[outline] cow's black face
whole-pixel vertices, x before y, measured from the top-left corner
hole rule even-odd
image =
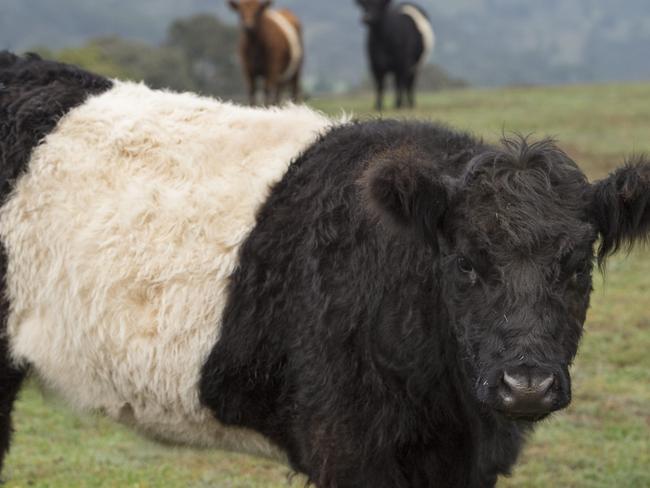
[[[586,228],[578,243],[565,250],[559,242],[545,251],[513,252],[510,259],[485,250],[484,244],[461,232],[456,235],[454,250],[443,259],[443,283],[444,295],[467,371],[479,400],[512,417],[539,418],[568,404],[572,395],[568,367],[576,354],[589,301],[591,285],[593,233]]]
[[[370,25],[374,24],[380,21],[391,0],[357,0],[357,4],[361,7],[363,13],[362,16],[362,21],[367,24]]]
[[[569,404],[571,396],[571,386],[568,368],[576,354],[589,302],[594,245],[597,235],[595,228],[588,220],[588,205],[591,188],[583,174],[567,156],[550,146],[531,146],[526,154],[481,155],[471,163],[454,196],[440,237],[443,290],[446,303],[469,377],[478,400],[507,416],[525,419],[538,419]]]
[[[492,211],[495,228],[491,235],[479,227],[457,228],[441,262],[444,296],[468,374],[478,399],[509,416],[535,419],[568,405],[571,397],[571,386],[568,368],[576,354],[589,302],[595,234],[592,226],[577,218],[561,217],[567,227],[563,230],[555,228],[521,204],[509,210],[526,216],[539,233],[528,243],[514,242],[496,229],[523,232],[505,215]],[[480,208],[481,218],[488,218],[489,207]],[[465,206],[464,212],[475,213]],[[559,222],[547,214],[554,223]]]
[[[459,175],[455,166],[430,160],[415,148],[383,154],[372,162],[362,181],[371,210],[397,232],[414,232],[436,250],[440,285],[438,290],[459,348],[459,357],[476,400],[511,418],[536,420],[568,405],[572,394],[568,369],[577,352],[591,292],[595,241],[601,239],[597,257],[600,264],[614,251],[650,237],[650,163],[642,157],[592,185],[569,157],[548,140],[533,144],[520,139],[504,141],[501,149],[487,149],[464,165]]]

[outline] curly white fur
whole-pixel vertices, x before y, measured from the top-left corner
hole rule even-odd
[[[236,265],[238,249],[253,226],[256,211],[265,200],[271,184],[282,178],[291,160],[332,123],[327,118],[304,107],[265,110],[245,108],[193,95],[153,91],[142,85],[116,82],[115,88],[88,101],[65,116],[32,156],[27,174],[20,178],[12,195],[0,211],[0,235],[8,255],[8,293],[11,304],[8,328],[14,360],[28,363],[43,381],[78,408],[100,411],[153,436],[175,442],[217,447],[272,456],[281,455],[259,435],[221,426],[199,402],[197,386],[202,363],[218,339],[220,318],[226,298],[227,279]]]

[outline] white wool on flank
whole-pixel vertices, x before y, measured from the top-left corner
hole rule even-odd
[[[53,132],[35,149],[27,170],[0,211],[0,237],[8,255],[7,292],[11,305],[8,328],[13,359],[30,365],[43,382],[78,408],[102,412],[149,435],[174,442],[216,447],[274,457],[283,457],[263,436],[242,429],[224,428],[199,401],[198,384],[202,365],[218,338],[221,316],[226,300],[227,279],[237,265],[238,251],[254,224],[256,212],[266,199],[271,185],[283,177],[290,162],[332,124],[331,120],[303,106],[272,109],[246,108],[195,95],[155,91],[140,84],[116,82],[111,90],[89,99],[62,118]]]

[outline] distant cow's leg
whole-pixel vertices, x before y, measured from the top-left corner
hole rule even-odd
[[[254,76],[248,76],[247,79],[249,99],[249,104],[252,106],[256,105],[257,78]]]
[[[272,105],[273,103],[277,103],[278,95],[278,84],[274,77],[268,75],[265,79],[265,105],[268,106]]]
[[[6,271],[6,258],[4,254],[4,250],[0,249],[0,285],[0,474],[3,466],[4,459],[9,449],[11,433],[12,432],[11,415],[15,400],[25,375],[24,369],[19,368],[12,364],[10,357],[8,340],[6,332],[9,304],[5,295],[5,288],[4,283]]]
[[[273,104],[275,105],[279,105],[282,99],[282,95],[286,84],[281,82],[278,82],[275,87]]]
[[[413,71],[413,73],[409,74],[406,80],[406,88],[408,104],[411,109],[415,108],[415,85],[416,75]]]
[[[300,80],[300,75],[297,73],[292,79],[290,82],[291,86],[291,92],[292,100],[294,103],[298,103],[301,101]]]
[[[406,76],[400,73],[396,73],[395,78],[395,92],[396,96],[395,101],[395,109],[401,109],[403,105],[403,96],[406,89]]]
[[[375,78],[376,96],[376,100],[375,107],[377,111],[382,111],[383,107],[383,103],[384,85],[385,77],[383,73],[375,73],[374,78]]]

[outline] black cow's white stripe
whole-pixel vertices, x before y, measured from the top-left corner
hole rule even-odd
[[[435,35],[430,22],[421,10],[416,6],[409,4],[404,4],[399,7],[399,11],[405,15],[409,16],[413,21],[422,38],[422,53],[417,63],[417,68],[420,69],[430,58],[435,46]]]

